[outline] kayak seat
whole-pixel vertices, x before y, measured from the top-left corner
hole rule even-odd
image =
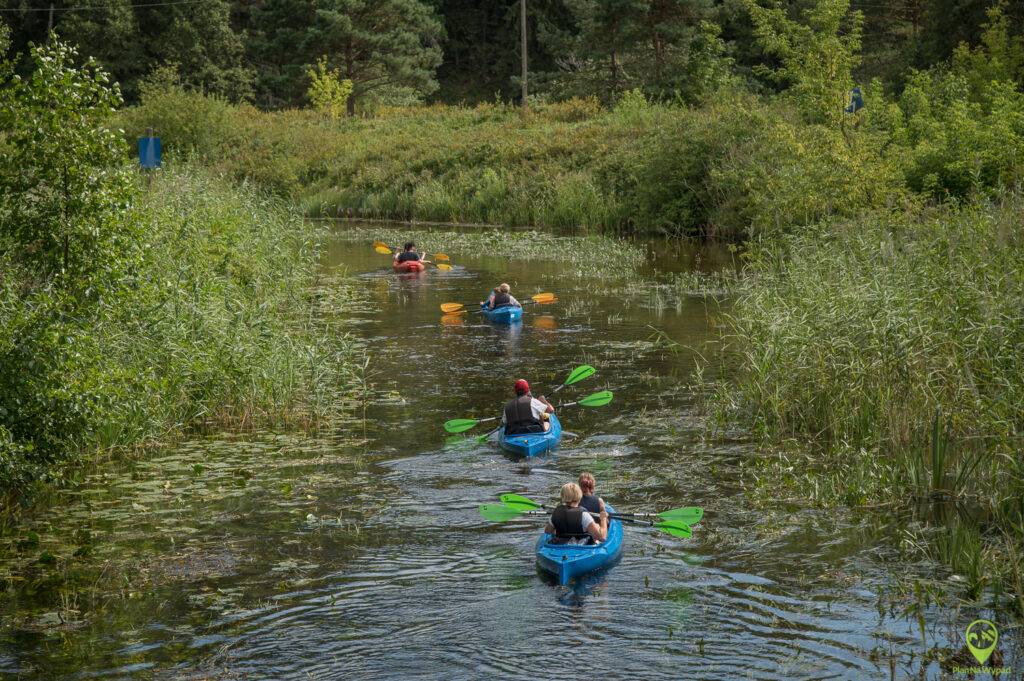
[[[571,540],[578,539],[587,539],[587,542],[580,544],[572,544],[575,546],[593,546],[597,544],[589,533],[581,535],[573,535],[562,537],[552,537],[547,543],[552,546],[566,546]]]

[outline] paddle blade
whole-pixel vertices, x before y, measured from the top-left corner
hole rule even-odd
[[[384,246],[376,246],[375,249],[376,252],[383,255],[390,255],[391,251],[388,247]]]
[[[547,298],[536,302],[541,305],[545,305],[552,304],[558,302],[558,300],[555,296],[551,298]]]
[[[613,392],[605,390],[590,395],[578,401],[579,405],[587,407],[598,407],[606,405],[612,401],[613,397]]]
[[[683,523],[687,525],[694,525],[699,523],[703,516],[703,509],[699,507],[681,507],[655,514],[660,518],[666,521],[674,521]]]
[[[381,241],[375,241],[374,240],[373,245],[375,248],[380,247],[388,248],[387,244]]]
[[[444,423],[444,429],[450,433],[461,433],[469,430],[476,426],[480,421],[473,419],[452,419]]]
[[[451,314],[460,312],[464,311],[464,305],[459,303],[445,303],[440,306],[441,311],[447,314]]]
[[[436,265],[438,269],[444,271],[450,271],[454,268],[449,264],[444,263],[440,263]]]
[[[540,293],[530,297],[531,299],[538,303],[550,302],[557,299],[554,293],[546,292],[544,293]]]
[[[435,253],[434,255],[433,253],[433,258],[438,261],[449,261],[450,259],[448,255],[441,253]]]
[[[500,499],[502,503],[510,507],[525,510],[542,509],[542,505],[525,497],[516,494],[508,493],[500,495]]]
[[[692,537],[692,528],[688,525],[684,523],[673,521],[656,522],[653,527],[676,537],[685,539]]]
[[[589,365],[583,365],[574,369],[562,384],[567,386],[574,384],[591,376],[596,372],[595,368]]]
[[[479,513],[485,519],[494,522],[503,522],[518,517],[523,511],[501,504],[484,504],[479,506]]]

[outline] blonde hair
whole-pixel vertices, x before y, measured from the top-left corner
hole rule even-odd
[[[498,288],[499,291],[503,293],[509,293],[510,289],[510,285],[506,283],[502,283]]]
[[[565,484],[561,487],[560,496],[561,502],[566,505],[578,504],[582,498],[582,491],[578,484],[570,482]]]
[[[590,472],[584,472],[580,474],[578,481],[581,488],[586,488],[592,490],[594,490],[596,486],[596,481],[594,477]]]

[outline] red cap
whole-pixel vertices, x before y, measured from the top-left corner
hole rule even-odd
[[[514,389],[517,394],[522,395],[527,393],[530,391],[530,387],[528,383],[525,379],[520,379],[515,382]]]

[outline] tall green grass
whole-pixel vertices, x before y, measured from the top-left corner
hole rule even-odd
[[[36,479],[60,477],[61,464],[97,453],[175,437],[184,430],[210,423],[243,427],[258,423],[285,422],[312,426],[351,408],[357,376],[358,347],[333,325],[353,293],[343,280],[317,287],[320,241],[318,229],[262,191],[233,187],[194,167],[184,172],[159,173],[150,190],[137,193],[136,202],[120,219],[136,221],[142,240],[130,279],[76,317],[68,318],[58,300],[39,294],[26,298],[17,282],[6,281],[1,296],[0,350],[7,384],[22,386],[20,394],[7,399],[0,432],[0,488],[21,489]]]
[[[1007,577],[1003,551],[1023,549],[1024,470],[1019,455],[1024,436],[1024,230],[1020,219],[1024,198],[1012,194],[997,202],[980,202],[960,210],[939,208],[892,217],[867,216],[853,221],[821,225],[772,242],[753,242],[747,255],[748,274],[731,316],[731,346],[740,359],[741,374],[721,394],[721,405],[752,420],[758,430],[770,438],[815,443],[821,453],[791,480],[824,502],[901,503],[909,499],[948,501],[983,509],[984,523],[959,530],[975,537],[965,545],[970,561],[948,545],[931,544],[937,556],[979,573],[978,559],[995,576],[1018,582],[1021,576]],[[996,543],[1004,549],[986,553]]]
[[[150,126],[160,132],[173,157],[192,156],[239,181],[252,181],[300,204],[308,214],[522,226],[572,232],[605,231],[717,236],[734,239],[786,230],[832,215],[851,216],[864,209],[886,205],[902,192],[900,174],[884,162],[875,138],[804,123],[782,102],[767,103],[747,94],[724,92],[702,109],[654,104],[635,98],[618,108],[604,109],[591,99],[540,105],[525,119],[517,107],[485,103],[472,108],[436,106],[384,111],[377,118],[328,121],[307,111],[260,112],[172,89],[146,91],[142,105],[121,113],[130,139]]]

